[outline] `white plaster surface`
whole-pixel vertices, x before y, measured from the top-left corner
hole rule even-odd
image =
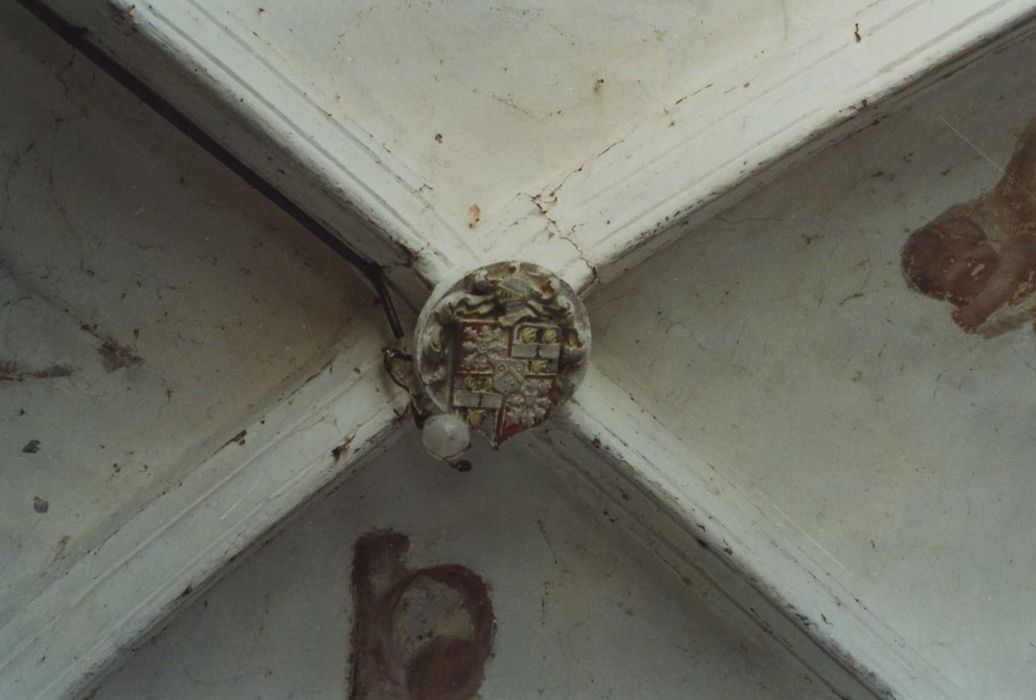
[[[0,381],[0,626],[37,593],[102,542],[156,496],[176,487],[190,470],[347,341],[351,329],[383,322],[349,266],[104,76],[13,3],[0,5],[0,84],[5,98],[0,111],[0,358],[6,377],[56,366],[68,367],[69,377]],[[100,350],[107,339],[126,349],[123,366],[106,365]],[[40,441],[37,453],[22,451],[32,440]]]
[[[1034,0],[875,0],[827,3],[814,0],[649,2],[361,3],[166,0],[157,4],[127,0],[43,0],[66,20],[88,31],[88,39],[168,99],[287,196],[381,266],[415,311],[436,282],[487,260],[520,257],[548,266],[578,289],[609,280],[679,235],[674,220],[695,224],[755,187],[826,145],[831,129],[850,120],[869,121],[869,105],[964,52],[987,49],[990,41],[1033,13]]]
[[[900,270],[900,251],[910,232],[952,205],[975,197],[998,180],[1019,132],[1036,113],[1036,43],[1027,39],[938,84],[888,119],[841,144],[710,222],[590,300],[597,362],[696,453],[750,494],[794,538],[810,549],[854,595],[960,687],[960,698],[1029,699],[1036,684],[1036,555],[1030,535],[1036,527],[1036,402],[1036,337],[1029,326],[993,339],[965,335],[950,320],[950,306],[909,290]]]
[[[966,338],[949,320],[949,307],[908,291],[898,270],[898,252],[910,230],[993,183],[1032,107],[1032,46],[1018,46],[987,61],[714,221],[597,298],[594,309],[597,360],[694,451],[753,495],[786,532],[817,558],[870,609],[962,687],[962,697],[1024,698],[1035,684],[1036,602],[1030,592],[1036,560],[1024,534],[1035,526],[1031,390],[1036,344],[1030,328],[993,340]],[[0,462],[6,486],[0,497],[0,627],[49,582],[47,601],[5,629],[9,639],[67,618],[51,614],[67,602],[80,619],[126,620],[104,601],[78,605],[95,586],[88,566],[75,578],[60,575],[110,536],[154,498],[206,472],[189,470],[248,424],[248,451],[263,451],[262,467],[231,465],[246,478],[196,509],[242,516],[243,501],[273,519],[327,480],[305,479],[289,500],[263,491],[297,469],[295,447],[321,475],[337,470],[341,411],[316,412],[303,436],[284,393],[344,345],[376,365],[378,314],[348,268],[8,4],[0,12],[6,107],[0,111],[0,363],[17,381],[0,382]],[[1025,13],[1028,3],[1008,3],[883,4],[884,30],[853,39],[851,13],[883,3],[749,2],[507,4],[183,2],[92,4],[103,25],[129,37],[203,34],[204,71],[228,95],[286,89],[318,112],[322,131],[289,109],[257,119],[263,128],[287,122],[290,147],[328,152],[352,166],[368,197],[438,252],[437,270],[464,263],[470,242],[491,234],[551,266],[621,260],[649,226],[603,241],[615,212],[651,211],[636,222],[669,220],[669,210],[650,197],[611,195],[591,205],[569,192],[593,170],[618,183],[637,167],[678,191],[688,173],[711,198],[717,161],[740,177],[765,161],[734,156],[755,127],[779,125],[771,90],[788,106],[810,95],[794,125],[806,132],[846,111],[839,100],[882,76],[914,74],[1004,23],[991,21],[956,38],[957,16]],[[486,696],[639,697],[687,696],[810,697],[809,683],[753,624],[734,618],[696,582],[689,593],[657,566],[555,492],[552,467],[486,455],[491,471],[443,478],[410,441],[310,515],[178,619],[95,697],[342,697],[345,690],[349,547],[363,529],[391,523],[414,534],[416,556],[463,561],[486,572],[502,600],[500,653],[491,667]],[[45,696],[75,673],[91,626],[77,623],[44,667],[23,660],[49,642],[43,634],[4,657]],[[736,79],[776,50],[825,62],[824,82],[781,91],[792,64],[779,63],[760,95],[758,76]],[[648,134],[607,150],[646,119],[673,134],[696,133],[713,163],[652,160],[668,141]],[[146,617],[101,651],[109,656],[169,605],[121,581],[105,592]],[[688,99],[679,109],[731,127],[729,139],[670,123],[670,108],[723,74],[725,97]],[[148,553],[190,556],[210,521],[198,517]],[[372,372],[358,394],[379,427],[390,424],[391,411]],[[579,218],[518,195],[550,192],[567,172],[566,197]],[[341,150],[355,119],[378,168]],[[251,430],[271,406],[285,419],[267,447]],[[336,198],[346,190],[313,159],[300,167]],[[923,24],[929,11],[942,17],[913,51],[905,17]],[[205,123],[228,141],[250,134],[250,120]],[[126,350],[126,367],[106,367],[99,350],[109,338]],[[126,527],[111,559],[119,563],[142,531]],[[237,541],[191,575],[205,575],[246,543]],[[529,209],[528,227],[508,228],[507,209]],[[69,366],[69,377],[31,378],[32,371]],[[329,364],[318,381],[320,391],[342,380]],[[408,208],[446,221],[447,238]],[[220,533],[256,537],[267,521]],[[385,179],[416,195],[406,207]],[[262,81],[233,73],[259,63]],[[281,169],[278,187],[304,180]],[[174,18],[152,35],[164,11]]]
[[[726,600],[698,580],[683,581],[636,545],[631,545],[607,516],[569,497],[556,465],[543,462],[519,440],[500,453],[482,447],[473,454],[474,471],[461,474],[421,454],[419,436],[414,431],[389,452],[362,469],[340,488],[297,519],[278,537],[219,582],[135,653],[126,666],[101,685],[91,700],[347,698],[352,597],[349,584],[353,543],[360,534],[390,527],[411,536],[411,567],[457,562],[473,569],[488,581],[497,621],[496,646],[480,696],[487,698],[833,698],[753,623],[724,607]]]
[[[717,2],[710,0],[627,2],[593,0],[560,3],[535,0],[439,2],[313,1],[302,3],[237,0],[206,9],[335,118],[356,124],[427,185],[426,195],[447,219],[476,229],[470,235],[510,222],[496,219],[494,213],[521,193],[535,194],[632,131],[642,121],[660,117],[680,99],[722,78],[731,70],[787,44],[806,41],[832,27],[851,42],[852,21],[835,22],[870,4],[862,1],[832,3],[807,0]]]

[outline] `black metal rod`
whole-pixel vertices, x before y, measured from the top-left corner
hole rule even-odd
[[[236,156],[166,99],[116,61],[91,41],[89,30],[70,24],[40,0],[15,0],[24,8],[105,73],[133,94],[175,128],[219,161],[357,269],[369,282],[382,305],[393,334],[397,339],[403,337],[404,333],[381,267],[361,256],[327,228],[303,210],[267,180]]]

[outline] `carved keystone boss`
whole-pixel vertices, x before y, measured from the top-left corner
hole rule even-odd
[[[590,346],[590,327],[585,307],[572,288],[556,275],[538,265],[522,262],[501,262],[474,270],[455,283],[439,286],[425,307],[417,323],[415,357],[417,379],[426,395],[440,412],[458,415],[470,429],[480,431],[495,447],[512,436],[543,422],[554,408],[571,396],[585,372]]]

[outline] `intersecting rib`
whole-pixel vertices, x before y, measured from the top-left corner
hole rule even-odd
[[[780,517],[726,480],[644,410],[631,395],[593,367],[565,418],[567,430],[597,452],[611,467],[611,473],[594,473],[590,478],[602,492],[620,490],[628,496],[618,503],[680,558],[704,569],[760,623],[831,685],[841,697],[864,697],[852,688],[856,679],[884,699],[943,700],[959,697],[950,682],[831,576],[826,552],[783,527]],[[787,631],[786,625],[774,620],[774,614],[799,627],[812,642]],[[698,545],[712,556],[706,559],[694,553]]]
[[[205,136],[203,147],[223,149],[251,172],[250,182],[260,181],[285,208],[326,229],[343,242],[361,262],[380,270],[412,309],[419,308],[428,290],[456,265],[470,265],[475,260],[470,248],[439,215],[424,195],[425,185],[359,126],[333,114],[270,63],[257,51],[258,39],[242,35],[199,2],[176,0],[153,5],[118,0],[83,2],[76,0],[21,0],[31,10],[55,15],[78,40],[106,56],[110,63],[130,73]]]
[[[495,243],[490,255],[500,260],[518,255],[557,271],[576,288],[584,291],[616,277],[709,218],[838,139],[881,118],[874,102],[916,84],[920,74],[946,69],[944,63],[964,53],[973,61],[985,42],[1002,43],[1011,27],[1033,17],[1033,2],[953,0],[936,4],[911,0],[881,0],[808,43],[789,45],[782,54],[761,56],[741,70],[701,86],[622,139],[608,146],[536,195],[516,200],[502,220],[507,223],[498,232],[485,234]]]

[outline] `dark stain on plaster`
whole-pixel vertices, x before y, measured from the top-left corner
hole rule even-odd
[[[53,365],[37,370],[29,370],[12,361],[0,361],[0,382],[21,382],[29,380],[38,380],[70,377],[74,373],[74,368],[68,365]]]
[[[467,700],[474,697],[483,682],[485,665],[491,655],[495,628],[495,621],[486,583],[470,569],[456,564],[438,565],[410,571],[405,564],[410,544],[407,536],[391,531],[375,531],[361,537],[354,547],[353,571],[354,623],[351,658],[352,674],[350,700]]]
[[[102,367],[108,372],[144,365],[144,360],[133,347],[120,343],[110,336],[100,333],[95,325],[83,323],[79,328],[95,337],[101,344],[96,348],[101,360]]]
[[[332,456],[334,461],[337,462],[343,455],[347,453],[355,436],[350,435],[344,439],[341,443],[332,449]]]
[[[241,430],[222,445],[220,449],[222,449],[232,444],[236,444],[240,446],[244,445],[246,442],[247,430]]]
[[[1036,123],[1035,119],[1023,132],[1000,181],[988,192],[976,200],[953,207],[911,235],[902,252],[902,268],[907,279],[915,289],[926,296],[950,302],[955,307],[951,317],[964,332],[992,337],[1016,328],[1036,318],[1036,195]]]
[[[118,343],[113,339],[105,338],[97,351],[101,358],[102,365],[106,371],[110,372],[143,364],[143,359],[129,346]]]

